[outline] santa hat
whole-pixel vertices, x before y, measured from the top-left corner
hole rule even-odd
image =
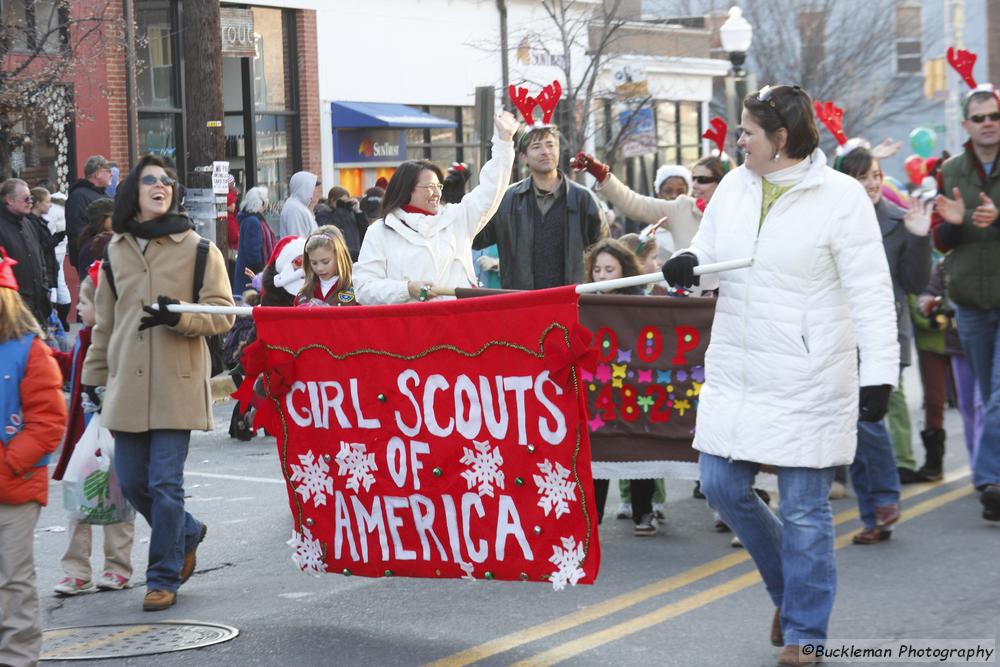
[[[268,262],[274,264],[275,269],[274,286],[283,288],[288,294],[297,295],[304,284],[303,256],[305,243],[305,239],[301,237],[287,236],[281,239],[275,247]]]
[[[375,187],[378,187],[384,190],[388,187],[388,180],[383,176],[378,178],[375,184]]]
[[[654,185],[654,192],[658,193],[663,182],[672,177],[676,177],[683,178],[687,185],[689,192],[692,186],[692,176],[690,170],[680,165],[664,165],[659,168],[656,173]]]
[[[13,266],[19,263],[8,256],[4,247],[0,245],[0,287],[18,291],[18,284],[13,271]]]
[[[87,274],[91,280],[95,289],[96,289],[102,264],[100,260],[94,260],[88,269]]]

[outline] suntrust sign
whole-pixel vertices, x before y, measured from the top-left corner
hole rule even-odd
[[[398,163],[407,159],[406,130],[388,129],[335,129],[334,134],[334,163]]]

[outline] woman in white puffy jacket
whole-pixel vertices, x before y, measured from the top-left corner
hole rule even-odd
[[[408,161],[399,166],[388,184],[382,206],[384,218],[372,224],[367,231],[352,273],[357,300],[363,305],[396,304],[433,298],[439,295],[436,289],[476,286],[476,278],[472,263],[472,240],[489,221],[497,209],[509,183],[514,156],[512,138],[519,124],[510,113],[504,112],[495,118],[495,132],[492,143],[492,158],[481,168],[479,185],[465,196],[460,203],[444,205],[441,201],[443,175],[437,166],[427,161]]]
[[[699,450],[702,491],[751,553],[775,606],[771,642],[783,647],[780,665],[813,664],[798,644],[825,640],[836,587],[833,522],[828,495],[836,466],[852,463],[856,446],[860,388],[860,419],[875,421],[884,418],[891,389],[898,379],[899,350],[892,287],[879,227],[870,202],[859,182],[826,166],[808,93],[796,87],[775,86],[748,95],[743,102],[740,145],[747,162],[724,177],[710,203],[690,247],[675,254],[664,266],[664,275],[672,285],[695,285],[694,266],[752,256],[754,266],[721,274],[719,298],[706,360],[706,381],[700,396],[694,447]],[[752,490],[753,478],[762,463],[778,468],[781,519],[774,516]]]

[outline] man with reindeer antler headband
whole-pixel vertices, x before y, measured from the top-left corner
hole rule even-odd
[[[584,282],[583,250],[609,234],[602,208],[589,190],[567,178],[558,168],[560,159],[560,140],[558,129],[550,123],[561,93],[560,82],[554,81],[533,98],[525,87],[510,87],[510,97],[524,119],[526,126],[518,142],[519,157],[531,172],[529,176],[508,188],[494,217],[475,239],[474,248],[479,249],[497,244],[501,284],[504,289],[541,289]],[[542,123],[538,123],[532,113],[537,105],[542,110]]]
[[[986,405],[983,432],[972,466],[974,486],[981,492],[982,516],[989,521],[1000,521],[1000,384],[995,363],[999,349],[1000,321],[1000,234],[997,204],[1000,200],[1000,167],[997,162],[1000,151],[1000,94],[991,83],[978,85],[972,74],[977,55],[950,47],[947,52],[948,61],[970,87],[962,103],[963,127],[969,136],[963,152],[947,160],[941,167],[939,194],[934,203],[940,221],[934,228],[934,242],[941,251],[946,252],[945,269],[948,276],[948,296],[955,305],[959,334]]]

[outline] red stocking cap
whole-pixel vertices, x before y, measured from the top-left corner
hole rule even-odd
[[[18,285],[13,270],[13,266],[19,263],[8,256],[4,247],[0,246],[0,287],[18,291]]]
[[[101,266],[102,265],[101,260],[94,260],[89,268],[87,272],[96,290],[98,283]]]

